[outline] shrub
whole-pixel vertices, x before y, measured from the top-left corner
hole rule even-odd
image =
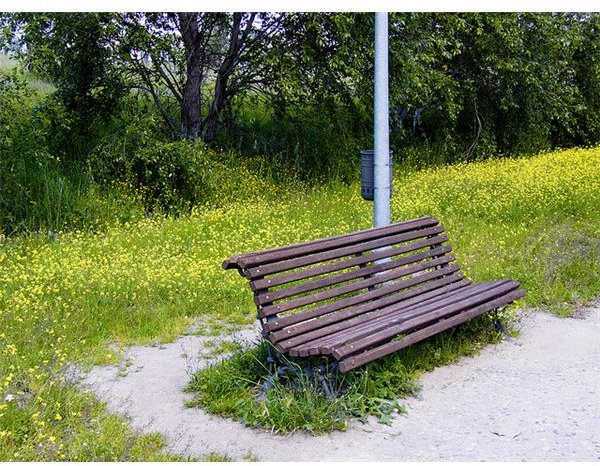
[[[64,110],[54,96],[35,89],[28,82],[31,77],[16,69],[0,72],[0,180],[0,232],[7,234],[26,231],[56,231],[66,228],[96,227],[110,223],[116,219],[128,221],[141,217],[140,203],[135,194],[119,185],[111,183],[102,192],[94,184],[89,168],[84,161],[76,161],[77,157],[61,158],[53,148],[60,144],[58,137],[70,123],[64,116]]]

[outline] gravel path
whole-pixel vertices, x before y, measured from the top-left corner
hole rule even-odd
[[[392,426],[385,426],[373,421],[365,425],[354,421],[347,432],[335,432],[317,437],[301,433],[283,436],[246,428],[236,422],[208,415],[198,409],[182,406],[192,395],[181,392],[191,374],[208,362],[199,355],[206,351],[202,345],[209,337],[183,336],[173,343],[157,347],[141,346],[129,348],[127,355],[135,357],[126,374],[114,366],[93,368],[81,381],[108,402],[109,411],[126,415],[134,427],[150,432],[162,432],[168,440],[170,451],[202,457],[211,452],[225,453],[236,461],[251,453],[261,461],[381,460],[474,461],[535,461],[600,460],[600,306],[580,310],[575,318],[561,319],[542,312],[522,312],[521,335],[517,338],[484,348],[479,355],[435,370],[422,376],[420,397],[403,400],[409,412],[395,419]],[[233,336],[236,340],[256,338],[256,329],[248,329]]]

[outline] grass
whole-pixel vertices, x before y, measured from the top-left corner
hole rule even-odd
[[[0,247],[0,459],[45,460],[69,459],[126,460],[163,458],[160,443],[154,437],[136,436],[119,420],[104,413],[101,403],[69,384],[64,369],[70,362],[84,365],[114,363],[120,358],[119,348],[134,343],[169,341],[186,329],[198,316],[238,325],[254,322],[255,312],[251,295],[240,276],[220,269],[221,260],[234,254],[370,227],[373,206],[361,200],[358,184],[326,186],[306,192],[257,192],[250,202],[242,200],[215,208],[201,207],[185,218],[144,218],[96,233],[74,231],[4,240]],[[394,221],[429,214],[438,217],[446,227],[459,264],[470,278],[483,281],[508,276],[520,280],[529,293],[521,305],[541,307],[566,316],[576,303],[589,301],[600,293],[600,171],[600,149],[577,149],[518,159],[504,159],[412,172],[396,171],[392,209]],[[428,368],[431,362],[441,363],[495,336],[477,332],[470,334],[466,329],[465,344],[443,352],[444,345],[452,346],[456,338],[444,337],[415,348],[415,363],[399,360],[409,375]]]
[[[291,360],[290,365],[298,367],[299,375],[270,377],[266,363],[268,344],[264,342],[249,350],[240,350],[230,358],[198,372],[192,378],[187,390],[197,392],[197,396],[188,406],[201,406],[209,412],[236,419],[248,426],[267,428],[273,432],[284,433],[299,430],[320,434],[336,429],[345,431],[349,417],[354,417],[366,422],[369,415],[378,417],[380,422],[390,423],[393,413],[405,411],[396,399],[418,392],[417,379],[422,372],[455,360],[461,355],[474,354],[483,344],[498,341],[500,334],[490,316],[483,316],[458,329],[445,332],[431,339],[388,357],[343,375],[337,374],[333,383],[337,396],[333,400],[324,391],[316,376],[309,376],[300,372],[300,365],[307,363],[302,360]],[[262,388],[267,379],[274,384],[265,394]],[[324,361],[315,360],[315,367]]]
[[[217,357],[222,355],[239,351],[243,346],[239,343],[234,341],[222,340],[215,339],[213,340],[208,340],[203,346],[209,351],[201,356],[207,359],[213,359]]]

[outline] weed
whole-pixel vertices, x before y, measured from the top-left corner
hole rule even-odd
[[[244,454],[243,459],[248,462],[258,462],[259,460],[258,456],[251,451],[249,451]]]
[[[227,454],[215,452],[211,452],[203,458],[203,461],[208,462],[231,462],[232,460]]]

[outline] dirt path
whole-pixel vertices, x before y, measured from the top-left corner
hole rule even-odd
[[[374,421],[369,424],[352,423],[349,430],[316,437],[300,433],[287,436],[280,436],[243,427],[238,423],[182,406],[192,396],[181,392],[191,374],[208,361],[198,357],[208,337],[186,336],[161,347],[131,347],[127,353],[136,357],[125,375],[115,367],[94,368],[82,381],[108,402],[110,411],[127,415],[133,426],[144,431],[163,433],[169,441],[170,451],[202,457],[211,452],[223,453],[238,461],[250,452],[261,461],[378,460],[478,461],[482,460],[539,461],[600,460],[600,306],[581,310],[576,318],[562,319],[540,312],[522,312],[521,337],[484,348],[477,357],[461,359],[458,363],[437,369],[421,377],[422,391],[419,399],[402,400],[408,409],[407,415],[399,416],[389,428]],[[257,331],[251,329],[234,335],[238,339],[254,339]]]

